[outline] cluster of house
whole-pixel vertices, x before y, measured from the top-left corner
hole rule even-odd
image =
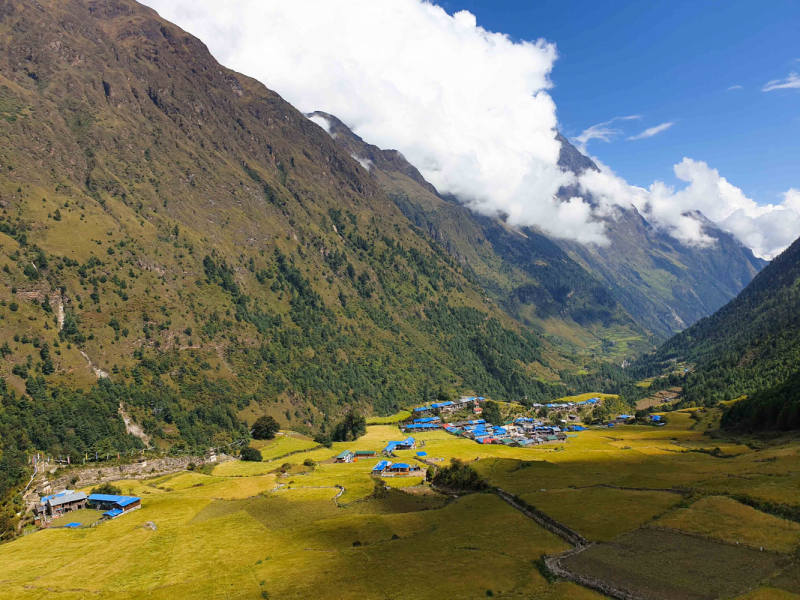
[[[410,476],[419,476],[423,474],[423,470],[421,466],[417,464],[400,463],[396,463],[386,460],[381,460],[372,468],[372,475],[376,476],[385,477]]]
[[[345,463],[356,462],[360,459],[367,458],[373,458],[377,455],[377,451],[369,450],[361,450],[357,451],[345,450],[335,457],[334,461],[338,463]]]
[[[566,433],[559,427],[547,425],[528,417],[520,417],[511,423],[501,426],[496,426],[486,422],[482,419],[444,424],[444,429],[449,433],[469,439],[482,444],[501,444],[514,447],[524,447],[553,442],[561,442],[567,439]],[[583,430],[576,426],[569,429],[574,431]]]
[[[602,403],[601,398],[597,397],[578,402],[556,403],[540,404],[536,403],[532,405],[534,409],[546,408],[553,411],[574,412],[579,410],[584,407],[591,407]]]
[[[87,496],[84,492],[76,492],[69,489],[58,493],[41,497],[36,510],[36,520],[40,523],[45,523],[54,518],[82,509],[92,509],[105,511],[102,516],[107,519],[113,519],[125,513],[141,508],[141,499],[137,497],[102,494],[91,494]]]
[[[482,410],[478,404],[486,399],[482,397],[462,397],[457,400],[430,404],[425,406],[414,408],[413,412],[415,416],[425,415],[437,413],[450,413],[466,409],[469,405],[473,405],[473,410],[476,414],[480,414]]]

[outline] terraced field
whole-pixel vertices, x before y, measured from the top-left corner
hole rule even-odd
[[[489,594],[511,598],[601,598],[598,593],[570,581],[545,579],[537,559],[569,550],[572,546],[489,492],[452,498],[435,491],[419,477],[386,479],[387,489],[369,475],[378,458],[336,465],[331,458],[343,450],[379,450],[402,433],[392,424],[375,424],[358,441],[326,448],[291,433],[259,445],[267,463],[225,462],[206,474],[195,471],[144,481],[119,481],[124,491],[143,497],[143,509],[90,529],[41,531],[0,547],[0,598],[81,598],[98,595],[110,598],[297,598],[485,598]],[[477,444],[439,431],[418,435],[418,449],[397,452],[400,461],[411,462],[422,448],[435,465],[444,465],[454,456],[468,462],[494,484],[524,500],[596,544],[562,562],[570,571],[660,598],[799,598],[797,557],[800,524],[742,504],[741,497],[799,510],[800,444],[787,439],[748,445],[708,438],[703,431],[716,415],[674,412],[665,427],[626,426],[609,429],[590,428],[564,444],[529,449]],[[155,532],[142,527],[147,520],[157,524]]]

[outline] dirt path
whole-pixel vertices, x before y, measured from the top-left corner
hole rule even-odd
[[[150,438],[136,422],[131,419],[124,409],[123,402],[120,400],[119,407],[119,412],[124,422],[127,432],[141,439],[148,449],[150,446]]]

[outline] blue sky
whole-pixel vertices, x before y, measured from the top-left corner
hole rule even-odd
[[[642,120],[614,123],[625,133],[608,143],[596,140],[589,142],[588,150],[633,184],[647,186],[655,180],[675,183],[672,167],[685,156],[704,161],[759,203],[781,202],[780,193],[800,185],[800,89],[761,90],[768,81],[786,78],[792,72],[800,72],[800,2],[779,0],[759,1],[590,2],[581,0],[449,0],[440,4],[450,12],[466,9],[476,15],[479,26],[526,40],[542,37],[557,44],[559,55],[552,77],[560,127],[571,140],[588,127],[623,115],[642,114]],[[625,138],[668,121],[675,125],[652,138],[630,141]]]

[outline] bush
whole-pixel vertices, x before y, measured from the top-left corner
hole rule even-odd
[[[313,437],[315,442],[322,445],[327,448],[332,448],[333,441],[329,435],[325,434],[318,434]]]
[[[262,456],[259,450],[251,446],[247,446],[242,449],[240,455],[241,459],[245,461],[260,462],[262,461]]]
[[[451,466],[440,469],[433,478],[432,482],[435,485],[455,490],[472,491],[479,492],[488,490],[490,487],[489,483],[470,466],[455,458],[451,458]]]
[[[350,411],[341,422],[336,425],[331,436],[333,441],[342,442],[355,440],[366,433],[366,420],[364,416],[359,414],[354,411]]]
[[[104,483],[92,489],[90,493],[93,494],[121,495],[122,491],[120,487],[115,486],[110,483]]]
[[[270,440],[275,438],[275,436],[280,429],[279,423],[272,416],[261,416],[255,422],[252,431],[252,438],[259,440]]]
[[[303,463],[304,466],[311,467],[315,467],[316,465],[315,461],[313,459],[307,458],[306,458]]]

